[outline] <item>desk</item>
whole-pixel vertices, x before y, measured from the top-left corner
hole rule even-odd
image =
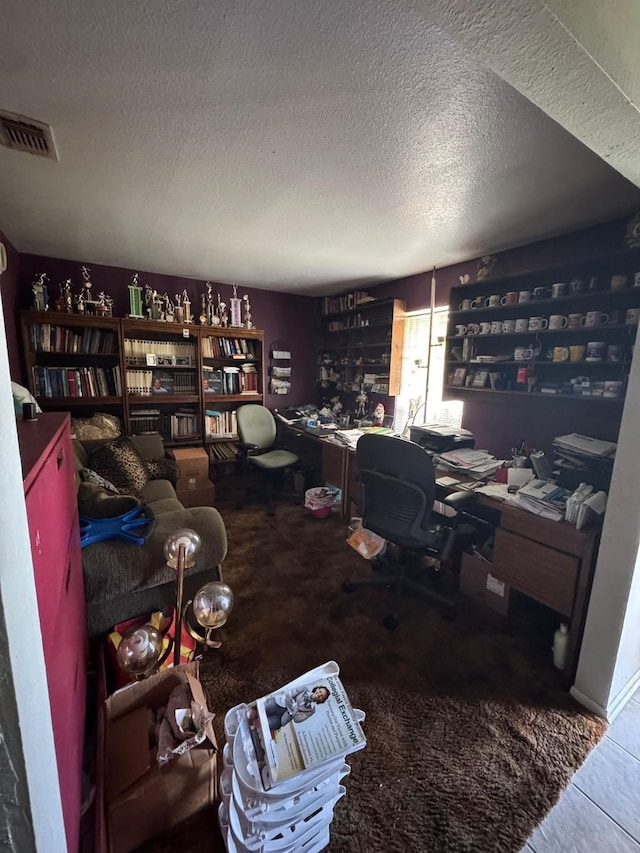
[[[580,531],[571,525],[543,518],[485,495],[477,495],[478,505],[488,511],[496,526],[493,568],[490,573],[515,589],[558,612],[570,623],[570,631],[566,675],[572,679],[576,669],[599,542],[600,527]],[[361,495],[356,454],[348,448],[333,443],[300,427],[289,427],[296,440],[296,452],[303,453],[300,443],[310,439],[321,456],[323,480],[342,489],[341,515],[345,520],[355,514]]]

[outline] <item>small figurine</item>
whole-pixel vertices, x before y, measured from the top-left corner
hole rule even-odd
[[[331,410],[335,420],[337,421],[341,414],[343,409],[343,406],[338,396],[335,396],[329,399],[332,406]]]
[[[97,307],[97,314],[102,317],[108,317],[112,316],[111,308],[108,301],[108,298],[103,290],[98,294]]]
[[[628,248],[640,248],[640,212],[635,214],[635,216],[630,219],[627,225],[626,232],[626,240]]]
[[[184,310],[182,304],[181,305],[182,295],[180,294],[175,294],[175,310],[174,314],[176,323],[182,323],[184,319]]]
[[[44,274],[39,274],[37,280],[32,284],[33,300],[33,306],[36,311],[48,311],[49,305],[48,289],[46,283],[48,276]]]
[[[356,401],[357,407],[356,416],[358,419],[362,419],[366,417],[367,411],[368,396],[364,391],[360,391],[360,393],[356,397]]]
[[[497,259],[496,256],[490,255],[485,255],[480,258],[477,263],[477,281],[481,281],[488,278],[495,265]]]
[[[470,281],[470,276],[469,274],[465,274],[458,277],[461,285],[465,285],[469,283]]]
[[[81,314],[85,314],[85,302],[84,291],[82,288],[80,292],[74,299],[75,305],[76,313]]]
[[[230,325],[233,327],[242,327],[242,311],[241,313],[242,302],[237,295],[237,287],[234,283],[233,288],[233,296],[230,300],[230,312],[231,316]]]
[[[379,426],[383,426],[384,422],[385,410],[383,404],[380,402],[378,402],[375,407],[374,411],[373,416],[374,425]]]
[[[254,327],[252,321],[251,308],[249,296],[246,293],[243,297],[244,307],[244,327],[247,329],[253,329]]]

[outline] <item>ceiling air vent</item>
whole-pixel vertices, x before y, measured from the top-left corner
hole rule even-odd
[[[0,111],[0,144],[11,149],[57,160],[58,158],[51,129],[47,124],[18,114]]]

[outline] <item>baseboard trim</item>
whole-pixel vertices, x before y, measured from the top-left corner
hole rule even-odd
[[[616,697],[610,705],[606,708],[595,702],[580,691],[574,685],[570,690],[570,695],[579,703],[611,724],[616,717],[634,694],[640,687],[640,669],[630,680],[624,688]]]

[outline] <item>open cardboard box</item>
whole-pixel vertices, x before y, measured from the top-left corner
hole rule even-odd
[[[149,748],[147,708],[157,709],[165,705],[172,690],[181,682],[188,681],[196,701],[206,707],[206,701],[198,678],[199,666],[197,661],[156,674],[119,690],[104,702],[104,810],[107,827],[109,853],[128,853],[150,839],[160,835],[215,801],[217,797],[216,743],[212,725],[208,723],[205,729],[207,737],[203,745],[174,758],[162,768],[157,763],[155,751]]]
[[[462,552],[460,579],[460,592],[504,616],[508,611],[510,596],[510,586],[497,578],[492,574],[493,564],[485,561],[468,553]]]

